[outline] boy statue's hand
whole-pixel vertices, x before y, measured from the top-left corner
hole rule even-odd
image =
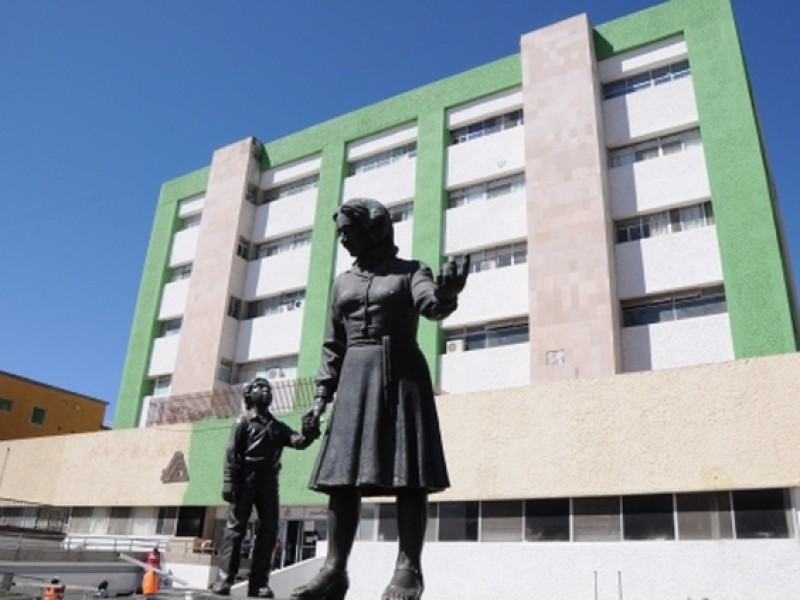
[[[233,488],[233,484],[229,482],[223,483],[222,492],[222,497],[225,502],[229,503],[233,503],[235,496]]]
[[[304,437],[312,439],[317,439],[321,434],[319,424],[308,413],[302,417],[302,421],[301,432]]]

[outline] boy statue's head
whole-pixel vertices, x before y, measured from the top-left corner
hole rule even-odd
[[[272,401],[272,393],[271,386],[268,380],[262,377],[257,377],[245,384],[243,391],[243,397],[246,409],[254,408],[259,412],[265,412],[269,407]]]

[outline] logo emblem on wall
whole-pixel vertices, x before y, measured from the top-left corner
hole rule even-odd
[[[162,470],[161,479],[162,483],[170,483],[185,482],[189,481],[188,470],[185,458],[183,452],[177,450],[172,457],[167,467]]]

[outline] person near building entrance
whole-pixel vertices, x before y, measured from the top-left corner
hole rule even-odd
[[[436,276],[420,261],[398,259],[391,216],[383,205],[372,199],[352,199],[344,203],[334,217],[342,246],[356,259],[352,267],[334,280],[321,364],[316,380],[316,405],[307,413],[317,424],[327,405],[332,402],[334,407],[308,487],[328,494],[328,552],[323,568],[308,583],[294,590],[292,600],[342,600],[350,586],[346,568],[359,521],[362,496],[395,496],[397,504],[399,549],[393,575],[381,600],[418,600],[423,590],[421,555],[427,521],[428,494],[448,488],[449,483],[430,374],[425,357],[416,343],[419,316],[441,321],[456,309],[458,296],[466,284],[470,261],[449,261]]]
[[[279,502],[279,475],[283,448],[288,447],[300,450],[306,448],[320,435],[318,422],[304,417],[301,434],[295,431],[272,415],[269,409],[272,399],[271,385],[265,378],[257,377],[244,386],[243,395],[246,411],[233,425],[225,456],[222,497],[229,505],[226,527],[220,551],[220,572],[218,580],[212,587],[213,592],[220,595],[229,595],[240,565],[242,544],[252,508],[256,508],[258,522],[248,584],[248,597],[274,598],[268,584],[272,555],[277,535]]]

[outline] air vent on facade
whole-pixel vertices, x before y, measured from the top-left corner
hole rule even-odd
[[[456,340],[451,340],[446,343],[446,353],[450,353],[463,352],[465,348],[465,343],[463,339],[458,339]]]

